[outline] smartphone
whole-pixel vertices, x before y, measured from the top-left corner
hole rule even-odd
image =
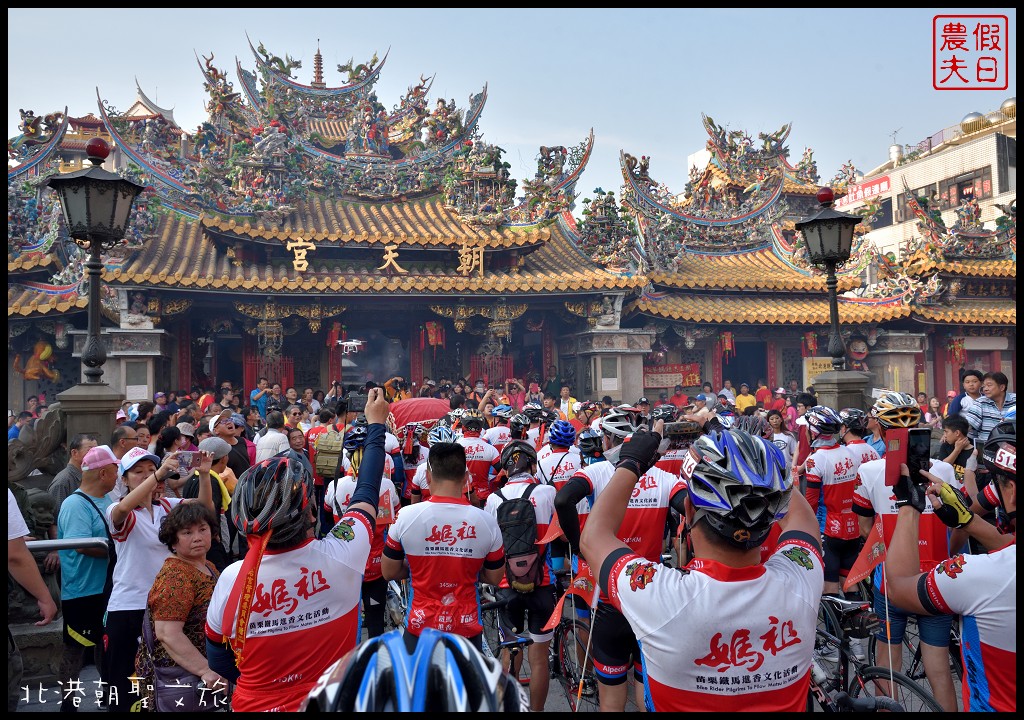
[[[197,451],[180,451],[177,455],[179,466],[179,473],[187,475],[198,469],[202,460],[201,454]]]
[[[929,482],[919,474],[923,470],[928,471],[930,467],[931,430],[926,428],[915,428],[909,430],[909,434],[907,450],[907,464],[910,471],[912,481],[917,484],[924,484]]]

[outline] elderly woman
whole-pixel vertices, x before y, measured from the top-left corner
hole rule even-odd
[[[108,601],[105,631],[107,643],[105,680],[110,683],[110,710],[127,711],[133,702],[131,694],[136,652],[148,595],[155,579],[169,553],[166,545],[160,542],[158,535],[161,522],[182,499],[164,497],[167,482],[170,477],[179,475],[176,453],[169,453],[164,463],[140,446],[130,450],[121,458],[120,469],[125,488],[124,494],[106,509],[108,524],[115,543],[117,560],[114,572],[112,593]],[[198,502],[213,511],[212,490],[209,479],[211,457],[205,454],[200,469],[206,481],[200,483]]]
[[[218,684],[226,691],[226,682],[208,666],[206,658],[205,624],[208,606],[219,572],[207,558],[215,531],[216,515],[200,503],[187,502],[176,505],[161,523],[157,539],[172,553],[164,561],[148,595],[147,607],[152,636],[156,641],[152,655],[142,642],[136,657],[136,675],[147,679],[143,687],[155,688],[154,667],[177,666],[198,677],[212,690]],[[156,708],[152,689],[147,707]],[[212,696],[206,699],[212,704]]]

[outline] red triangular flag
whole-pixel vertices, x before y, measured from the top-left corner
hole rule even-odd
[[[596,605],[595,599],[599,591],[588,564],[580,562],[580,571],[573,579],[570,586],[558,601],[553,612],[542,631],[547,632],[555,628],[561,620],[566,599],[570,594],[582,599],[591,607]]]
[[[540,545],[546,545],[556,539],[565,538],[564,534],[562,531],[557,514],[553,514],[552,519],[543,538],[539,539],[535,544]]]
[[[874,568],[884,560],[886,555],[886,549],[883,538],[881,515],[876,515],[875,521],[855,562],[851,568],[844,583],[844,590],[848,590],[870,574]]]

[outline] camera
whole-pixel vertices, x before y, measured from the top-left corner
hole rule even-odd
[[[354,393],[352,393],[347,396],[347,411],[350,412],[360,413],[365,411],[367,400],[367,395]]]

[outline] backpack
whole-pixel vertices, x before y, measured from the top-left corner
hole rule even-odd
[[[314,443],[315,453],[315,468],[316,474],[325,479],[334,479],[343,448],[344,434],[338,430],[332,425],[329,430],[319,435]]]
[[[511,588],[521,593],[529,593],[542,583],[544,564],[543,558],[537,546],[538,532],[535,508],[529,498],[537,485],[531,483],[520,498],[507,499],[499,489],[496,493],[502,501],[496,510],[497,519],[504,546],[506,577]]]

